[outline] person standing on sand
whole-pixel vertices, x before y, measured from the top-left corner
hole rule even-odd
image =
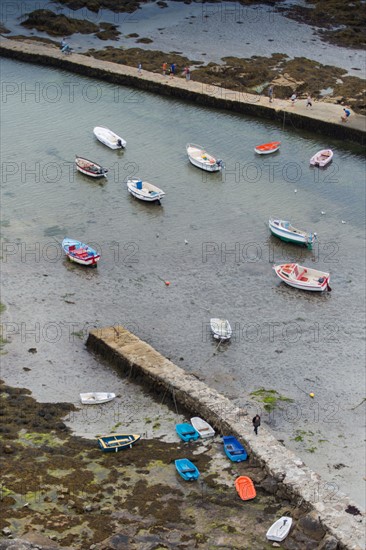
[[[269,103],[272,103],[273,101],[273,86],[270,86],[268,90]]]
[[[309,108],[311,109],[312,107],[312,98],[310,94],[308,94],[307,97],[306,105],[306,109]]]
[[[254,427],[254,432],[257,436],[258,434],[258,428],[261,424],[261,420],[259,415],[258,414],[253,418],[252,422]]]
[[[166,76],[167,64],[165,61],[162,66],[163,77],[164,76]]]
[[[140,75],[141,77],[142,73],[142,65],[140,62],[138,65],[138,75]]]

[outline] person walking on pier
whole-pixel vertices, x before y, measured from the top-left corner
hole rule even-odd
[[[162,65],[162,72],[163,76],[166,76],[167,64],[165,61]]]
[[[294,107],[296,99],[297,99],[297,97],[296,93],[293,93],[290,99],[291,101],[292,107]]]
[[[141,77],[142,73],[142,65],[140,62],[138,65],[138,75],[140,75]]]
[[[342,122],[347,122],[348,118],[350,117],[351,113],[350,109],[347,107],[343,109],[344,113],[341,116],[341,118]]]
[[[254,427],[254,432],[257,436],[258,434],[258,429],[261,424],[261,420],[259,415],[258,414],[253,418],[252,422]]]
[[[312,98],[310,94],[308,94],[307,99],[306,105],[306,109],[309,108],[311,109],[312,107]]]
[[[269,103],[272,103],[273,101],[273,86],[270,86],[268,90]]]

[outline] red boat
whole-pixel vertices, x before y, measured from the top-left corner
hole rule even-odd
[[[256,153],[261,154],[267,154],[275,152],[280,148],[281,142],[279,141],[275,141],[273,142],[272,142],[256,146],[254,150]]]

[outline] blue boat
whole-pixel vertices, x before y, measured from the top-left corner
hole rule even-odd
[[[179,459],[175,460],[175,466],[178,472],[184,480],[190,481],[197,480],[200,474],[199,470],[197,468],[192,462],[187,459]]]
[[[200,435],[191,424],[187,423],[183,423],[181,424],[177,424],[176,427],[176,431],[179,436],[183,441],[187,441],[196,440],[200,437]]]
[[[236,438],[232,436],[223,436],[223,441],[225,453],[230,460],[236,462],[240,462],[246,460],[248,456],[246,450]]]
[[[103,436],[98,439],[98,443],[102,451],[109,452],[117,452],[122,449],[131,448],[133,444],[139,440],[141,436],[132,434],[110,434],[112,435]]]

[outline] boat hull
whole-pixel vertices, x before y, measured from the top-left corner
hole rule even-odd
[[[80,393],[80,399],[82,404],[90,405],[95,404],[100,404],[108,402],[113,400],[116,396],[114,393],[98,392],[91,392],[87,393]]]
[[[272,234],[280,239],[285,242],[288,242],[293,244],[302,245],[307,247],[311,250],[314,243],[316,239],[316,233],[308,233],[302,234],[299,232],[294,232],[283,227],[282,224],[286,223],[288,224],[290,223],[282,220],[278,220],[270,219],[269,222],[269,228]]]
[[[93,249],[84,243],[75,240],[69,239],[64,239],[62,243],[62,247],[65,253],[69,260],[76,263],[80,265],[87,266],[96,267],[100,259],[100,255]]]
[[[177,424],[176,427],[176,431],[179,437],[185,442],[193,440],[193,441],[197,440],[200,436],[200,435],[191,424],[185,423],[181,424]]]
[[[187,144],[186,149],[189,160],[193,165],[205,171],[210,172],[214,172],[221,171],[223,167],[223,162],[220,160],[218,160],[214,157],[206,152],[204,148],[198,145],[192,144]]]
[[[210,320],[210,325],[213,336],[216,340],[226,341],[230,339],[232,335],[232,329],[228,321],[223,319],[218,319],[214,318]]]
[[[192,462],[187,459],[176,459],[175,462],[175,466],[177,471],[182,478],[187,481],[193,481],[198,479],[200,473],[196,466]]]
[[[131,448],[133,444],[139,440],[141,436],[133,434],[110,434],[112,435],[105,436],[98,438],[98,442],[99,446],[103,452],[117,452],[124,449]]]
[[[330,289],[329,285],[330,279],[329,273],[327,273],[305,268],[296,264],[282,264],[274,267],[277,276],[285,283],[289,286],[302,290],[305,290],[313,292],[322,292]],[[292,273],[295,269],[302,270],[301,278],[295,280],[292,276]]]
[[[163,197],[165,196],[165,192],[153,185],[147,182],[143,182],[140,180],[135,179],[127,180],[127,188],[130,194],[139,200],[146,202],[160,202]],[[142,186],[141,190],[137,188],[137,182],[141,181]]]
[[[256,492],[253,481],[249,477],[245,476],[239,476],[235,481],[235,487],[239,495],[242,500],[250,500],[256,498]]]
[[[245,461],[248,457],[247,453],[242,445],[232,436],[223,436],[224,451],[226,455],[230,460],[234,462],[238,462]]]
[[[97,178],[106,177],[109,169],[104,168],[100,165],[89,160],[80,157],[76,157],[75,162],[77,170],[81,173],[88,176],[93,178]]]
[[[333,151],[331,150],[322,150],[315,154],[310,160],[310,164],[314,166],[323,167],[330,163],[333,157]]]
[[[283,516],[272,525],[267,532],[266,536],[268,540],[279,542],[283,541],[286,538],[290,531],[292,523],[292,518]]]
[[[95,127],[93,131],[96,138],[102,143],[108,147],[115,150],[118,149],[124,149],[127,143],[124,139],[113,132],[107,128],[101,127]]]
[[[273,153],[279,150],[281,143],[282,142],[271,142],[269,143],[260,145],[255,147],[254,150],[257,154],[263,154],[261,155],[269,154]]]
[[[207,422],[202,419],[198,417],[194,417],[192,418],[191,419],[191,423],[195,430],[199,433],[200,437],[204,439],[207,438],[212,437],[216,434],[214,430]]]

